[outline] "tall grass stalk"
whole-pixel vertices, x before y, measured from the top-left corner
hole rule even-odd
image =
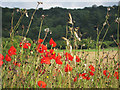
[[[11,31],[10,31],[11,43],[14,44],[12,43],[14,35],[13,30],[14,32],[13,25],[13,20],[14,10],[12,14],[11,25]]]
[[[40,28],[38,37],[38,41],[40,39],[40,35],[42,27],[43,21],[43,17],[41,21]]]
[[[100,31],[99,30],[97,26],[97,37],[96,48],[97,54],[95,51],[95,55],[97,55],[96,58],[96,66],[95,64],[96,68],[96,73],[94,73],[98,76],[96,78],[94,75],[95,82],[98,86],[99,88],[99,84],[96,83],[99,81],[96,80],[101,79],[101,74],[100,70],[101,66],[100,68],[102,62],[100,60],[100,55],[99,57],[100,53],[100,50],[103,42],[110,27],[109,23],[108,22],[109,14],[107,9],[107,13],[105,21],[103,24],[103,25]],[[103,30],[106,24],[108,25],[108,27],[106,31],[103,36],[101,43],[100,41],[100,37],[101,33]],[[100,81],[98,82],[102,83],[102,81]],[[98,77],[99,77],[99,78],[98,79]]]
[[[31,17],[31,19],[29,23],[28,28],[26,32],[25,37],[26,37],[29,31],[31,24],[33,20],[34,15],[39,5],[39,3],[38,3],[35,10],[34,11]]]

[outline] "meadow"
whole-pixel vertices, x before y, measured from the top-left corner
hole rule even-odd
[[[65,31],[66,32],[66,36],[64,38],[61,34],[62,39],[66,42],[66,49],[61,50],[56,48],[57,44],[52,37],[50,38],[48,43],[51,47],[49,49],[45,43],[45,42],[47,35],[51,33],[48,27],[44,30],[45,34],[44,38],[41,38],[43,21],[45,17],[43,14],[42,17],[41,24],[39,30],[38,39],[35,41],[28,38],[27,39],[27,35],[30,29],[30,27],[34,18],[34,15],[37,9],[40,4],[44,4],[42,2],[38,2],[37,6],[31,17],[31,18],[27,29],[25,33],[24,28],[24,26],[22,32],[26,34],[21,34],[24,36],[17,36],[15,35],[16,31],[20,24],[22,17],[24,16],[28,17],[26,9],[20,11],[21,15],[18,21],[15,25],[14,27],[13,22],[13,14],[15,13],[12,13],[11,25],[10,33],[10,37],[8,41],[2,41],[1,46],[2,51],[0,53],[0,64],[1,80],[0,84],[1,88],[55,88],[118,88],[120,87],[119,80],[120,76],[119,72],[120,64],[119,60],[120,60],[119,53],[120,55],[119,36],[119,25],[120,21],[118,18],[117,21],[118,29],[117,36],[118,36],[117,40],[112,36],[114,42],[118,47],[103,48],[102,45],[108,31],[110,26],[109,23],[109,16],[110,8],[107,8],[107,13],[105,17],[105,21],[103,24],[101,29],[96,28],[97,30],[97,34],[95,46],[95,49],[89,49],[91,48],[85,49],[78,49],[78,42],[81,42],[81,39],[78,34],[78,28],[74,27],[73,19],[71,14],[69,13],[68,12],[68,17],[69,19],[67,23],[67,27]],[[102,31],[105,26],[107,27],[102,39],[100,39],[100,36]],[[119,8],[118,11],[119,13]],[[118,17],[119,19],[119,14]]]

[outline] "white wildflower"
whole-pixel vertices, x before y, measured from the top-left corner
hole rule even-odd
[[[84,70],[84,73],[86,73],[86,70]]]
[[[86,64],[83,65],[86,67]]]
[[[42,18],[45,18],[45,15],[42,15]]]
[[[18,12],[19,12],[19,9],[15,10]]]
[[[28,13],[26,13],[26,17],[28,17]]]
[[[110,11],[110,8],[107,8],[107,11]]]
[[[29,52],[32,54],[33,54],[33,51]]]
[[[120,22],[120,18],[116,18],[115,22],[119,23]]]
[[[84,46],[85,46],[85,44],[81,45]]]
[[[49,28],[44,29],[45,32],[49,32],[50,31]]]
[[[26,38],[25,36],[23,42],[24,40],[25,42]]]
[[[51,30],[50,33],[51,34],[52,34]]]

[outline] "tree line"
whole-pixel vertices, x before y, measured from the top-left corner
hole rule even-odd
[[[51,37],[56,41],[62,41],[62,37],[66,35],[66,27],[68,24],[68,13],[71,13],[73,21],[74,21],[74,27],[79,27],[78,32],[78,36],[82,38],[80,39],[90,39],[96,41],[97,33],[96,27],[99,29],[101,29],[105,20],[105,19],[107,12],[107,8],[110,8],[109,15],[109,22],[110,26],[109,30],[105,39],[107,41],[113,41],[113,39],[109,36],[114,35],[115,40],[117,36],[117,23],[115,22],[117,15],[118,11],[117,13],[118,6],[108,7],[101,6],[97,7],[91,6],[93,7],[86,7],[83,9],[69,9],[58,7],[47,9],[43,10],[45,9],[40,8],[37,10],[33,18],[33,21],[31,25],[30,30],[28,33],[27,37],[32,39],[33,40],[37,40],[40,27],[41,22],[43,14],[45,17],[43,21],[42,31],[41,34],[41,38],[43,39],[45,35],[45,28],[49,28],[51,32],[52,33],[49,33],[46,39],[46,43],[47,42],[49,41]],[[14,11],[13,20],[13,26],[16,24],[21,14],[16,10],[21,10],[18,8],[11,9],[9,8],[2,8],[1,6],[2,10],[2,37],[6,38],[10,37],[9,32],[11,28],[11,22],[12,14]],[[20,21],[20,25],[16,31],[16,35],[20,35],[21,36],[23,31],[22,28],[24,25],[24,33],[25,33],[29,24],[31,16],[34,11],[34,9],[28,9],[27,11],[28,17],[24,16],[21,22]],[[105,31],[107,27],[106,26],[101,34],[100,38],[102,38]]]

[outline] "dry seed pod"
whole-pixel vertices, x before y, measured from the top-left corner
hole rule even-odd
[[[73,25],[72,18],[72,17],[70,13],[69,14],[69,22],[67,22]]]
[[[67,44],[67,46],[70,44],[68,39],[64,37],[61,38],[65,40],[66,40]]]

